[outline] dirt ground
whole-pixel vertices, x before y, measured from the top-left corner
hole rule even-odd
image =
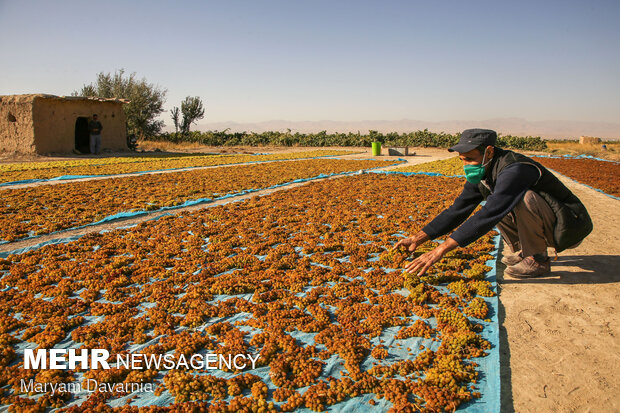
[[[620,302],[620,202],[571,180],[559,177],[584,203],[593,218],[594,231],[577,249],[564,251],[552,265],[551,277],[528,280],[516,280],[503,275],[504,266],[498,262],[501,378],[502,412],[607,412],[620,411],[620,352],[618,307]],[[404,157],[411,165],[455,156],[444,149],[415,148],[416,156]],[[94,231],[109,230],[154,218],[162,213],[154,213],[143,217],[61,233],[63,237]],[[25,241],[0,246],[1,252],[60,237],[53,235],[33,240]],[[236,153],[251,153],[280,152],[284,149],[235,147]],[[344,156],[343,158],[371,158],[370,149],[350,148],[364,153]],[[286,150],[301,151],[313,148],[284,148]],[[275,191],[269,190],[254,193],[245,197]],[[208,206],[195,206],[187,209],[200,209]],[[275,189],[286,190],[292,185]],[[206,153],[215,148],[203,148]],[[399,158],[383,156],[377,159]]]
[[[528,280],[516,280],[503,275],[504,266],[499,262],[498,273],[500,292],[500,346],[502,389],[502,412],[620,412],[620,320],[618,313],[620,292],[620,202],[571,180],[560,177],[563,183],[580,198],[587,208],[594,222],[594,230],[577,249],[563,251],[552,265],[551,277]]]

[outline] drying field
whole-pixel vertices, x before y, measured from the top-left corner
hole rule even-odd
[[[144,175],[66,183],[59,187],[55,185],[45,185],[14,189],[5,189],[0,204],[0,242],[12,241],[30,236],[46,234],[56,231],[98,222],[112,215],[124,212],[149,211],[178,206],[189,201],[211,199],[242,192],[279,185],[299,179],[307,179],[321,175],[350,172],[393,164],[389,162],[362,160],[335,160],[313,159],[294,162],[281,162],[235,166],[233,170],[229,167]]]
[[[535,160],[545,166],[573,179],[614,196],[620,197],[620,162],[606,161],[584,158],[565,158],[543,157],[536,157]]]
[[[466,248],[450,253],[424,277],[404,274],[401,269],[410,254],[390,249],[402,236],[418,229],[450,203],[463,187],[459,178],[370,174],[358,174],[315,182],[242,201],[177,214],[115,231],[95,231],[74,241],[49,245],[0,259],[0,404],[14,411],[38,411],[51,407],[69,411],[102,410],[137,411],[142,405],[153,411],[262,411],[323,410],[396,411],[488,410],[499,397],[487,354],[497,350],[497,318],[495,286],[485,279],[495,246],[492,232]],[[301,178],[373,168],[395,162],[328,160],[302,160],[210,169],[3,190],[5,209],[2,213],[3,240],[77,226],[123,210],[159,208],[196,199],[267,187]],[[79,364],[63,369],[24,369],[24,350],[37,348],[106,349],[112,361],[129,353],[150,357],[167,356],[175,367],[160,365],[137,369],[111,363],[111,369],[86,369]],[[43,387],[24,388],[22,383],[80,384],[84,390],[93,381],[106,386],[99,392],[46,391]],[[210,355],[230,362],[213,371],[186,365],[193,355]],[[256,365],[230,364],[231,356],[256,354]],[[128,389],[128,384],[153,385],[151,393]],[[17,237],[10,223],[24,224]],[[438,244],[428,242],[416,256]],[[91,207],[97,211],[80,221]],[[8,214],[30,213],[29,218]]]
[[[107,175],[125,174],[149,171],[199,167],[205,167],[232,164],[311,158],[350,154],[356,152],[340,150],[311,150],[302,152],[254,155],[217,155],[189,154],[185,155],[168,153],[139,156],[85,159],[66,161],[9,163],[0,165],[0,183],[58,178],[62,176]]]
[[[413,257],[390,248],[399,238],[418,230],[462,190],[463,178],[392,173],[396,170],[461,175],[462,167],[457,158],[401,168],[395,162],[368,161],[362,153],[357,160],[292,160],[294,156],[282,153],[265,164],[225,165],[252,162],[265,155],[227,159],[220,164],[205,164],[223,156],[170,156],[122,162],[119,157],[73,164],[41,164],[23,179],[49,179],[63,175],[132,173],[158,169],[195,168],[189,171],[98,178],[66,183],[42,182],[2,189],[1,252],[28,245],[32,248],[0,255],[0,408],[12,411],[231,411],[351,411],[494,412],[499,410],[499,366],[501,362],[501,411],[617,411],[618,361],[617,273],[620,212],[618,201],[561,176],[562,181],[585,202],[596,228],[578,249],[565,253],[553,264],[551,277],[527,281],[504,279],[502,265],[496,267],[500,285],[494,283],[497,239],[492,232],[467,248],[452,251],[424,278],[402,273],[402,267]],[[107,349],[111,369],[89,369],[79,363],[66,369],[24,369],[25,351],[40,348]],[[40,240],[73,235],[75,227],[84,226],[88,234],[40,247]],[[134,368],[114,361],[128,355],[143,355],[146,361]],[[610,193],[601,183],[550,166],[554,170]],[[192,356],[214,357],[217,367],[193,366]],[[123,214],[137,215],[140,224],[119,228]],[[366,174],[357,171],[392,165],[390,174]],[[430,151],[408,159],[409,163],[444,156]],[[297,159],[328,155],[324,152],[298,151]],[[24,165],[4,165],[4,172],[28,170]],[[595,166],[606,176],[618,173]],[[414,257],[437,244],[427,243]],[[239,365],[233,356],[246,356]]]
[[[415,165],[409,165],[393,169],[393,171],[402,172],[413,172],[435,173],[447,176],[463,176],[463,164],[459,157],[455,156],[447,159],[433,161]]]

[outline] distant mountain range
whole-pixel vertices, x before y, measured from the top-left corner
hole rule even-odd
[[[470,128],[486,128],[495,130],[503,135],[530,136],[539,136],[544,138],[563,139],[576,139],[582,136],[593,136],[605,139],[620,140],[620,123],[602,122],[569,121],[561,120],[531,121],[520,118],[496,118],[478,121],[471,121],[457,120],[434,122],[407,119],[397,120],[333,121],[328,120],[316,121],[298,121],[276,120],[253,123],[219,122],[199,124],[196,129],[201,131],[212,130],[223,130],[228,129],[232,132],[252,131],[256,132],[273,131],[285,131],[290,128],[292,132],[308,133],[325,130],[329,133],[338,132],[356,132],[367,133],[369,129],[381,132],[409,132],[426,129],[433,132],[455,133]]]

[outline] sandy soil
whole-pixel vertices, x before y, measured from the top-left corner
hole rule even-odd
[[[585,203],[594,221],[594,231],[578,248],[563,252],[552,265],[551,277],[528,280],[516,280],[503,275],[504,266],[498,262],[501,372],[502,386],[502,412],[607,412],[620,411],[620,343],[618,339],[620,324],[617,307],[620,299],[620,218],[620,202],[566,178],[559,178]],[[145,216],[39,238],[35,241],[23,241],[0,246],[0,252],[7,251],[48,240],[130,225],[160,216],[161,212],[155,212]],[[443,149],[415,148],[417,155],[406,157],[407,163],[416,164],[454,156]],[[371,158],[370,149],[350,148],[365,151],[359,154],[348,155],[341,158]],[[272,190],[262,191],[240,197],[240,199],[302,185],[296,184]],[[220,203],[213,203],[176,210],[175,213],[205,208]],[[277,152],[266,148],[251,148],[256,152]],[[294,151],[308,150],[312,148],[285,148]],[[398,157],[381,156],[377,159],[389,159]],[[235,148],[241,152],[249,149]]]
[[[500,282],[500,346],[502,389],[502,412],[620,412],[620,318],[618,314],[620,299],[620,202],[571,180],[559,177],[585,204],[593,220],[594,230],[577,249],[563,251],[553,264],[551,277],[528,280],[517,280],[503,275],[504,266],[499,262],[498,275]]]

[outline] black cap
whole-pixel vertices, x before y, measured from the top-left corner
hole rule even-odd
[[[487,146],[495,146],[497,135],[495,131],[486,129],[467,129],[462,132],[458,143],[454,146],[448,149],[451,152],[466,153],[482,145]]]

